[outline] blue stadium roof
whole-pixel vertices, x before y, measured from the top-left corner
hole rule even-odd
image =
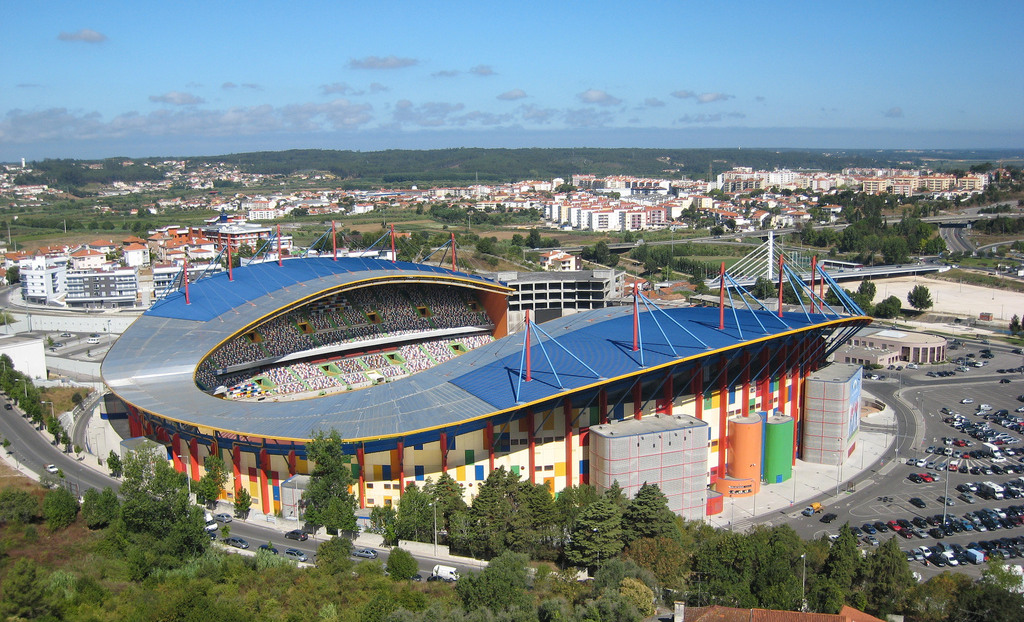
[[[197,366],[208,353],[230,337],[282,309],[348,285],[372,280],[417,279],[505,291],[502,286],[481,278],[422,265],[371,260],[294,259],[277,264],[262,264],[235,270],[232,284],[224,274],[190,286],[190,306],[179,293],[167,298],[137,320],[112,347],[101,368],[105,383],[126,402],[162,417],[211,429],[269,438],[307,440],[317,432],[337,429],[344,439],[376,439],[453,426],[527,404],[548,400],[572,391],[747,343],[829,324],[867,323],[867,317],[840,318],[789,312],[782,321],[769,312],[736,311],[739,329],[731,312],[726,316],[726,330],[718,330],[718,309],[676,308],[660,312],[641,311],[642,353],[632,351],[633,320],[631,306],[585,311],[538,326],[565,348],[538,334],[531,337],[532,382],[520,381],[524,333],[509,336],[410,377],[361,390],[302,400],[234,401],[213,397],[200,390],[192,380]]]

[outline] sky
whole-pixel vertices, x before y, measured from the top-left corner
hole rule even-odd
[[[85,2],[6,2],[0,26],[0,160],[205,155],[300,148],[375,150],[465,147],[846,148],[913,149],[1024,148],[1024,2],[1016,0],[983,3],[905,0],[893,2],[729,2],[565,0],[550,2],[319,2],[156,2],[152,0]]]

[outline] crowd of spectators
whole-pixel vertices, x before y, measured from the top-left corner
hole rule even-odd
[[[358,388],[370,383],[373,371],[389,379],[421,371],[459,355],[452,345],[457,342],[470,350],[494,339],[487,335],[429,341],[401,346],[398,350],[401,360],[392,361],[379,354],[342,358],[332,361],[342,374],[329,373],[316,365],[301,363],[223,376],[216,375],[218,370],[333,344],[352,343],[380,337],[395,338],[426,333],[433,329],[479,326],[492,323],[471,291],[461,287],[436,285],[397,284],[362,288],[332,295],[308,306],[277,317],[220,346],[196,369],[196,383],[205,390],[212,391],[223,384],[240,396],[250,396],[263,389],[253,379],[263,376],[275,386],[273,394],[288,394],[309,391]]]

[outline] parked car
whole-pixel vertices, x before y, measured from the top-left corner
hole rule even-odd
[[[278,550],[274,547],[268,544],[263,544],[258,548],[268,552],[274,555],[278,555]]]
[[[308,558],[306,554],[302,551],[298,549],[293,548],[289,548],[284,551],[284,556],[297,561],[302,562],[307,562]]]
[[[368,548],[359,549],[352,552],[352,556],[361,558],[370,559],[377,559],[378,555],[376,551],[372,549]]]
[[[303,531],[299,529],[295,529],[285,533],[285,538],[300,541],[306,541],[308,538],[308,534]]]
[[[47,464],[45,467],[46,471],[52,474],[54,474],[58,473],[59,469],[56,465],[52,464]]]
[[[230,537],[224,540],[224,542],[226,545],[238,548],[245,549],[249,549],[249,543],[244,539],[240,537]]]
[[[926,507],[926,503],[920,498],[915,497],[908,500],[914,506],[922,509]]]
[[[218,513],[214,515],[215,521],[222,523],[229,523],[233,521],[232,515],[228,513]]]

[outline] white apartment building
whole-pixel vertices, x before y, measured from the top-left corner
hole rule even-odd
[[[21,283],[22,298],[27,302],[39,304],[62,304],[66,293],[66,280],[67,260],[39,257],[26,258],[19,262],[19,276]]]

